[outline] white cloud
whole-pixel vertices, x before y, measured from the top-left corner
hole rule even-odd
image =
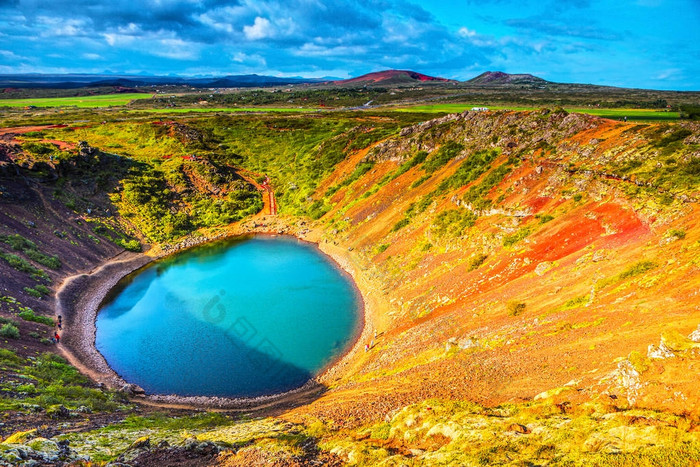
[[[169,58],[181,60],[192,60],[199,57],[199,49],[195,45],[176,38],[169,38],[167,39],[161,39],[156,41],[158,46],[151,49],[150,52],[154,55],[166,58]]]
[[[244,64],[251,66],[252,65],[257,66],[266,67],[267,65],[265,58],[258,54],[249,55],[242,52],[238,52],[233,55],[232,60],[237,63]]]
[[[274,36],[274,29],[268,19],[261,17],[256,17],[252,26],[244,26],[243,30],[245,35],[247,39],[252,40],[257,40],[266,38]]]
[[[130,23],[126,28],[119,28],[119,33],[107,33],[103,34],[105,41],[111,46],[116,48],[136,50],[155,56],[181,60],[193,60],[199,58],[200,54],[201,45],[193,42],[188,42],[176,37],[173,32],[160,30],[156,32],[142,33],[138,27]]]
[[[86,53],[82,54],[82,57],[89,60],[98,60],[102,58],[99,54],[93,53]]]
[[[677,79],[682,74],[682,70],[677,68],[673,68],[669,69],[666,69],[659,72],[654,78],[657,80],[672,80]]]
[[[476,36],[477,35],[476,31],[470,29],[466,27],[463,27],[458,30],[458,34],[460,37],[467,38],[472,38]]]
[[[299,50],[292,52],[296,55],[301,56],[361,56],[367,52],[366,48],[362,46],[347,46],[327,47],[311,43],[305,43]]]

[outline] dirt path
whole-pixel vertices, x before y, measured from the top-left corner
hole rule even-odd
[[[95,320],[98,309],[104,297],[123,276],[150,262],[151,258],[142,254],[127,252],[122,252],[87,273],[80,273],[66,278],[57,290],[55,312],[63,317],[63,331],[58,350],[70,363],[92,379],[111,387],[121,387],[124,383],[109,366],[102,355],[95,349]]]
[[[276,216],[278,212],[277,204],[273,189],[270,184],[270,180],[269,176],[257,173],[244,169],[239,169],[238,174],[243,178],[254,186],[260,191],[265,193],[263,196],[263,200],[264,206],[263,211],[264,215],[271,215]],[[262,183],[258,183],[255,179],[255,177],[262,177],[262,176],[266,177]]]
[[[277,215],[277,205],[274,193],[274,191],[270,185],[270,181],[269,176],[267,176],[261,186],[267,194],[268,200],[268,215]]]

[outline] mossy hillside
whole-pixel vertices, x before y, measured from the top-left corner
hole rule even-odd
[[[116,411],[130,408],[130,404],[125,396],[119,392],[96,389],[90,381],[62,358],[52,353],[45,353],[36,357],[24,358],[7,349],[0,349],[0,367],[6,375],[0,385],[0,405],[4,411],[33,412],[45,412],[48,416],[52,413],[60,414],[57,408],[61,406],[67,408],[66,415],[71,410],[88,410],[93,412]],[[56,415],[60,418],[65,415]]]
[[[685,417],[641,410],[617,411],[602,404],[590,403],[577,406],[559,405],[552,401],[485,408],[473,403],[431,400],[402,409],[387,422],[366,427],[346,436],[330,435],[319,444],[324,448],[338,454],[352,465],[479,465],[538,463],[564,465],[629,465],[637,462],[641,465],[689,465],[700,459],[700,441],[696,435],[687,431],[687,427],[697,422]]]
[[[501,463],[535,462],[562,465],[594,465],[612,466],[629,464],[683,466],[700,460],[700,440],[692,430],[698,420],[684,416],[639,409],[621,410],[610,405],[593,402],[576,405],[547,398],[535,402],[486,407],[473,403],[432,399],[400,409],[382,422],[353,429],[344,429],[311,417],[303,423],[293,423],[277,418],[237,419],[215,414],[203,414],[181,417],[154,416],[126,418],[123,422],[87,432],[62,435],[78,453],[100,461],[113,460],[139,440],[147,439],[152,447],[165,441],[171,446],[184,446],[192,442],[213,442],[228,456],[238,452],[239,456],[251,450],[286,456],[302,456],[310,445],[351,465],[490,465]],[[23,442],[31,442],[31,435]]]

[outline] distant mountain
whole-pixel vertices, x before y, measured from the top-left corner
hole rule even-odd
[[[488,71],[465,82],[469,84],[494,86],[507,85],[535,85],[548,83],[548,81],[530,74],[510,74],[498,71],[494,72]]]
[[[38,74],[17,74],[13,75],[0,75],[0,88],[31,88],[70,89],[88,87],[101,87],[110,86],[128,88],[144,86],[159,86],[166,85],[189,86],[198,88],[264,87],[297,84],[313,84],[327,81],[320,79],[290,78],[256,75],[233,75],[218,77],[201,78],[117,75],[68,74],[62,75]]]
[[[384,71],[370,73],[357,77],[345,80],[335,81],[334,84],[341,85],[394,85],[428,83],[452,83],[456,81],[443,78],[429,76],[412,71],[404,70],[386,70]]]

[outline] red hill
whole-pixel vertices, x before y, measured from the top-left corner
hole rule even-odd
[[[384,71],[370,73],[357,77],[345,80],[335,81],[334,83],[339,85],[356,84],[388,84],[392,85],[403,84],[408,84],[424,82],[452,82],[452,80],[436,77],[429,76],[424,74],[406,70],[386,70]]]

